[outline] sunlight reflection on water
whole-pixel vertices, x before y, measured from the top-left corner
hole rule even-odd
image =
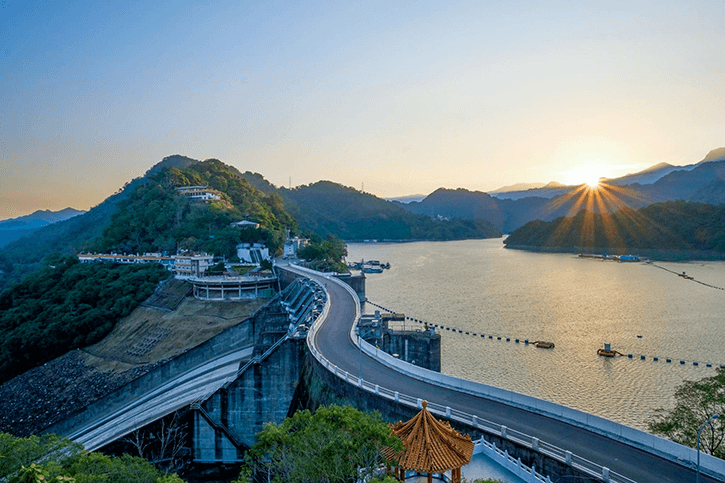
[[[725,291],[705,287],[644,263],[624,263],[589,260],[566,254],[545,254],[503,249],[501,239],[448,242],[420,242],[401,244],[348,244],[348,260],[375,259],[391,263],[392,268],[381,274],[367,275],[367,299],[415,318],[471,332],[503,336],[501,341],[442,331],[442,372],[546,399],[642,429],[656,407],[671,406],[675,386],[685,379],[698,379],[715,373],[705,363],[724,364],[725,327],[721,315],[725,300]],[[704,282],[725,288],[725,263],[657,263],[679,273],[683,271]],[[615,350],[635,356],[610,359],[597,356],[596,351],[608,342]],[[538,349],[514,342],[514,338],[555,342],[555,350]],[[664,360],[666,356],[674,361],[668,365]],[[661,357],[654,363],[652,356]]]

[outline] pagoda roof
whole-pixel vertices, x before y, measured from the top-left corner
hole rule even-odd
[[[427,401],[423,401],[423,408],[417,415],[405,423],[399,422],[391,426],[393,435],[397,435],[401,440],[404,450],[396,455],[399,467],[424,473],[436,473],[462,467],[471,461],[474,445],[469,435],[462,435],[450,426],[448,422],[438,421],[427,409]]]

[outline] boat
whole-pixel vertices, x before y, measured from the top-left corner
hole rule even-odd
[[[383,269],[382,268],[372,267],[363,267],[362,271],[364,272],[362,273],[382,273],[383,271]]]
[[[609,357],[622,356],[623,354],[618,351],[615,350],[611,350],[607,351],[604,349],[601,349],[601,348],[597,350],[597,354],[600,356]]]
[[[534,343],[535,347],[540,348],[548,349],[552,349],[556,346],[553,342],[541,341],[537,341],[535,342]]]

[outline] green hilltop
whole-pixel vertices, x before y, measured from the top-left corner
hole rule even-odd
[[[294,234],[305,231],[325,236],[331,234],[347,240],[445,240],[502,236],[500,231],[484,220],[442,219],[411,213],[396,204],[339,184],[323,181],[293,189],[277,188],[257,173],[242,172],[215,159],[200,161],[174,154],[154,166],[144,176],[126,183],[117,193],[82,215],[38,229],[32,236],[13,241],[0,249],[0,289],[20,280],[23,276],[40,268],[44,257],[55,252],[68,256],[84,252],[111,252],[124,253],[165,252],[172,254],[180,250],[203,251],[219,256],[234,257],[236,245],[241,242],[264,241],[273,253],[280,253],[288,229]],[[219,198],[205,203],[188,199],[176,189],[185,186],[204,186],[219,194]],[[237,228],[229,224],[242,219],[258,223],[258,228]]]
[[[725,258],[725,205],[714,205],[680,200],[656,203],[635,211],[627,207],[613,214],[596,214],[583,210],[572,217],[561,217],[549,222],[538,220],[529,222],[511,233],[504,243],[511,247],[561,248],[566,249],[591,248],[604,249],[614,253],[623,250],[664,250],[693,251],[700,254],[707,251]]]

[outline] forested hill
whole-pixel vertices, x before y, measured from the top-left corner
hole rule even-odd
[[[196,162],[183,169],[170,167],[150,176],[147,182],[136,189],[132,195],[118,204],[118,210],[104,230],[101,236],[87,245],[90,251],[128,253],[161,252],[175,253],[179,248],[233,257],[237,243],[264,240],[273,252],[282,246],[286,228],[295,229],[295,222],[285,209],[283,199],[276,193],[265,194],[250,185],[236,169],[214,159]],[[184,186],[205,186],[216,191],[220,199],[205,203],[191,200],[178,192],[176,188]],[[232,227],[230,223],[247,219],[260,224],[260,229]]]
[[[327,181],[322,181],[290,190],[282,188],[278,191],[285,200],[287,208],[299,223],[300,229],[309,229],[322,235],[333,234],[347,240],[377,239],[382,240],[451,240],[458,239],[499,237],[502,233],[488,222],[481,220],[443,219],[410,213],[395,203],[387,201],[349,187]]]
[[[508,246],[556,248],[570,248],[581,247],[588,248],[660,250],[687,250],[712,251],[725,254],[725,205],[716,206],[702,203],[679,201],[670,201],[650,205],[637,211],[627,208],[621,210],[614,214],[594,214],[583,210],[571,218],[562,217],[550,222],[536,220],[528,223],[511,233],[504,243]]]
[[[274,250],[283,244],[285,228],[296,229],[295,221],[284,208],[284,200],[275,192],[265,193],[251,186],[244,176],[255,176],[250,173],[243,173],[217,160],[198,161],[181,156],[170,156],[151,168],[144,177],[134,179],[102,203],[84,214],[37,230],[33,235],[13,242],[0,249],[0,290],[40,267],[44,257],[57,251],[63,255],[74,255],[82,251],[116,252],[124,253],[165,252],[175,253],[178,248],[204,251],[232,257],[238,242],[264,240]],[[221,199],[208,203],[192,202],[174,188],[188,185],[207,185],[221,193]],[[245,219],[260,223],[260,229],[240,229],[229,226],[231,222]]]
[[[43,228],[0,249],[0,290],[39,268],[44,257],[56,252],[68,257],[83,251],[128,253],[161,252],[175,253],[179,249],[202,251],[233,258],[237,243],[247,241],[264,241],[273,252],[282,247],[286,228],[294,232],[309,229],[323,236],[333,234],[348,240],[375,239],[398,240],[444,240],[501,236],[501,232],[486,221],[447,219],[412,214],[395,204],[341,185],[325,181],[293,189],[277,188],[257,173],[242,172],[215,159],[200,161],[175,154],[166,158],[148,170],[146,174],[125,184],[119,191],[85,214]],[[191,201],[177,191],[176,187],[205,185],[219,193],[220,199],[205,203]],[[230,222],[246,220],[260,223],[260,229],[230,227]]]

